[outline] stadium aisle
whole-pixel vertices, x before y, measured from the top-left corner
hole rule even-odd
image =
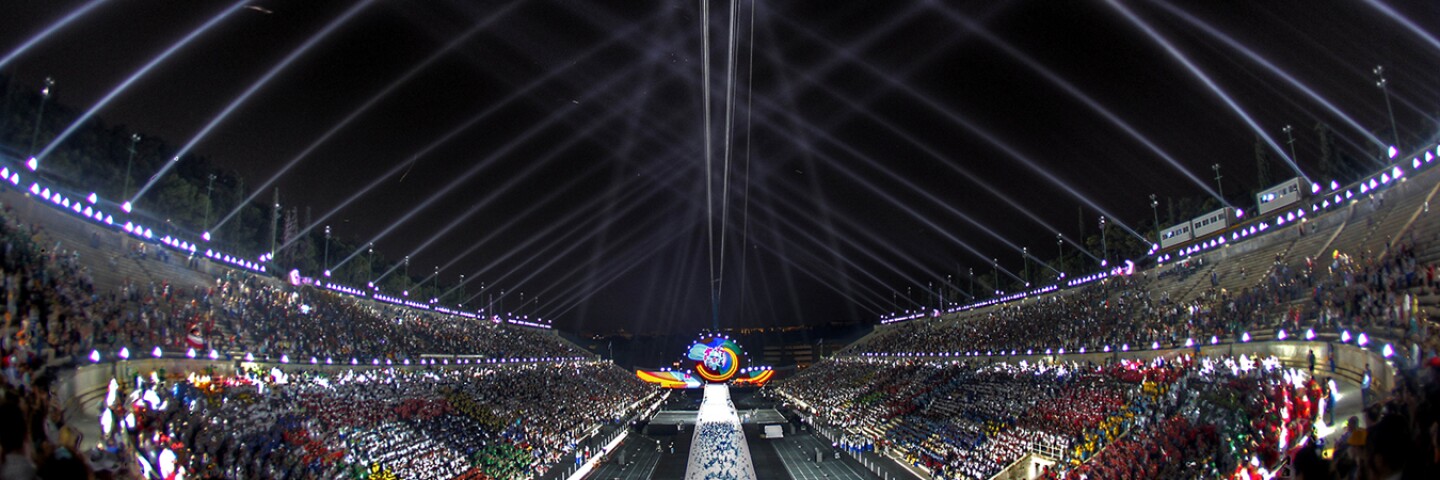
[[[611,457],[597,468],[588,478],[598,480],[640,480],[656,478],[655,474],[656,468],[662,459],[668,454],[657,448],[661,444],[661,440],[645,436],[632,434],[617,451],[612,453]]]
[[[860,480],[878,478],[857,464],[854,460],[843,454],[837,460],[836,451],[824,438],[807,431],[781,439],[766,442],[777,454],[785,472],[794,480],[815,480],[819,479]],[[823,455],[823,459],[817,463],[815,458],[817,451]],[[762,467],[757,464],[757,471]]]

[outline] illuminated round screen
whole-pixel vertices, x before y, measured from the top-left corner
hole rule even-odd
[[[738,344],[726,338],[720,337],[703,338],[692,345],[687,354],[687,358],[695,362],[695,370],[700,377],[711,383],[722,383],[732,379],[740,369],[740,363],[743,353]]]

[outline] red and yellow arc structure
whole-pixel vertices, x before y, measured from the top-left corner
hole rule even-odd
[[[754,386],[758,387],[763,386],[771,380],[774,374],[774,370],[765,370],[749,372],[749,376],[743,376],[735,378],[732,383],[736,386]]]
[[[669,371],[653,371],[637,370],[636,374],[638,378],[645,382],[659,385],[663,388],[678,389],[699,387],[699,383],[681,372]]]

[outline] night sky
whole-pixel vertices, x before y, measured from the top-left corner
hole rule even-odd
[[[1210,195],[1218,162],[1226,197],[1243,208],[1254,204],[1256,132],[1231,106],[1124,14],[1125,9],[1169,42],[1220,89],[1288,156],[1284,125],[1293,125],[1298,167],[1319,182],[1316,123],[1330,124],[1342,149],[1373,157],[1393,135],[1373,67],[1384,65],[1402,145],[1434,138],[1440,109],[1439,2],[1383,3],[1428,33],[1430,41],[1365,2],[1217,1],[1176,3],[1083,1],[869,2],[799,1],[739,4],[733,81],[727,81],[731,4],[710,1],[710,171],[706,172],[701,3],[646,1],[401,1],[374,0],[275,76],[193,149],[258,186],[380,92],[396,85],[278,179],[282,204],[313,210],[316,222],[355,244],[371,241],[391,259],[413,252],[412,274],[444,266],[440,276],[507,290],[509,306],[540,297],[525,313],[547,316],[567,330],[691,331],[711,325],[711,285],[718,285],[722,327],[871,322],[892,310],[892,293],[923,290],[965,271],[1022,270],[1020,246],[1047,260],[1057,255],[1056,235],[1094,234],[1101,212],[1138,230],[1150,223],[1152,192],[1163,199]],[[115,99],[97,117],[181,146],[272,67],[360,1],[259,0],[233,13]],[[53,76],[54,100],[83,111],[160,52],[233,2],[109,1],[0,69],[31,89]],[[17,0],[0,7],[0,53],[7,53],[81,2]],[[1339,116],[1268,68],[1184,19],[1190,15],[1263,58],[1344,113]],[[1280,179],[1296,176],[1282,160],[1273,167]],[[375,187],[348,204],[342,202],[378,179]]]

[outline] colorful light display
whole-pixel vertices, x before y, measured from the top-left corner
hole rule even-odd
[[[688,347],[683,361],[693,362],[693,372],[670,370],[653,371],[639,370],[635,373],[641,380],[668,388],[697,388],[707,383],[714,384],[732,382],[737,385],[754,386],[762,386],[772,378],[774,371],[767,367],[754,367],[742,368],[741,363],[745,360],[744,351],[736,342],[724,336],[709,335],[703,336]]]

